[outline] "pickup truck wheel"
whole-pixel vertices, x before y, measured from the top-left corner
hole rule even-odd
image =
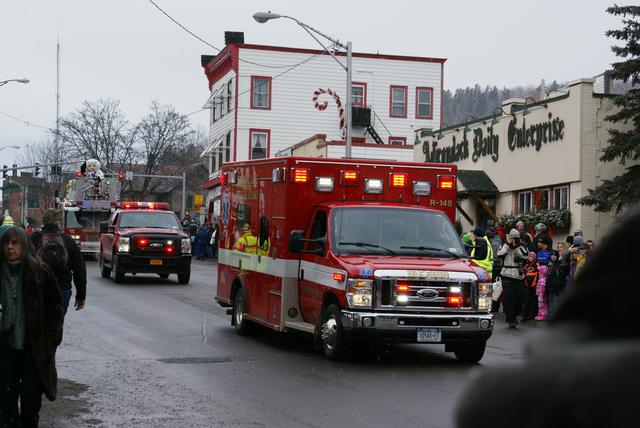
[[[322,348],[325,357],[331,360],[338,360],[344,356],[347,346],[347,342],[343,331],[341,319],[341,312],[339,307],[334,303],[327,308],[325,318],[322,323],[320,331]]]
[[[178,273],[178,283],[181,284],[185,285],[189,283],[190,279],[190,269],[186,271],[181,273]]]
[[[479,362],[482,358],[484,354],[486,346],[486,342],[478,342],[480,343],[463,344],[457,345],[454,349],[454,353],[457,359],[462,362],[469,363],[475,363]]]
[[[101,270],[101,277],[104,278],[109,278],[111,274],[111,269],[105,266],[102,255],[100,255],[99,260],[99,262]]]
[[[163,279],[167,279],[169,276],[169,274],[167,273],[158,273],[159,277]]]
[[[247,301],[246,294],[243,288],[240,288],[236,293],[234,300],[233,307],[232,320],[237,334],[244,336],[249,335],[252,331],[253,326],[251,322],[245,318],[247,305]]]
[[[124,273],[120,271],[118,264],[118,257],[113,255],[111,273],[112,279],[114,283],[120,283],[124,282],[125,273],[124,275]]]

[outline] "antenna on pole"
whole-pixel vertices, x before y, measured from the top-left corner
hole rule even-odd
[[[59,129],[60,107],[60,53],[59,32],[59,28],[58,29],[56,51],[56,57],[57,61],[56,68],[56,130],[54,140],[54,154],[53,158],[55,162],[59,161],[60,152],[59,143]]]

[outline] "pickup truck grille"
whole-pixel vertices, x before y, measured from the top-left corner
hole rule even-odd
[[[181,247],[181,241],[179,237],[168,235],[169,236],[157,235],[141,234],[131,236],[131,255],[150,256],[165,256],[180,255]],[[174,250],[170,253],[166,252],[168,247],[172,247]]]
[[[395,279],[385,279],[377,281],[376,306],[382,309],[386,308],[414,310],[430,308],[437,310],[469,310],[474,308],[475,294],[473,281],[448,281],[426,280],[411,278],[399,278]],[[451,304],[448,298],[452,296],[460,297],[461,301],[459,304]],[[451,287],[459,287],[460,293],[451,293]],[[397,292],[397,286],[402,286],[407,292]]]

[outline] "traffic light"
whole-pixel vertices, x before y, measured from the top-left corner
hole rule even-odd
[[[35,177],[38,177],[40,173],[40,168],[39,163],[36,163],[35,172]]]
[[[8,172],[7,170],[8,166],[7,165],[3,165],[2,168],[3,169],[2,174],[3,179],[7,177],[8,176]]]
[[[12,173],[13,177],[17,177],[17,163],[16,165],[14,162],[13,167]]]
[[[117,180],[119,181],[123,181],[125,178],[125,174],[124,172],[121,172],[117,173]]]

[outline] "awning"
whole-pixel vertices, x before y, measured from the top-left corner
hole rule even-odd
[[[214,140],[201,154],[200,157],[202,157],[211,152],[212,152],[219,147],[222,142],[224,137],[218,137],[220,138]]]
[[[489,177],[483,170],[458,170],[458,198],[466,198],[475,195],[483,198],[490,197],[494,197],[498,195],[499,191],[497,187]]]

